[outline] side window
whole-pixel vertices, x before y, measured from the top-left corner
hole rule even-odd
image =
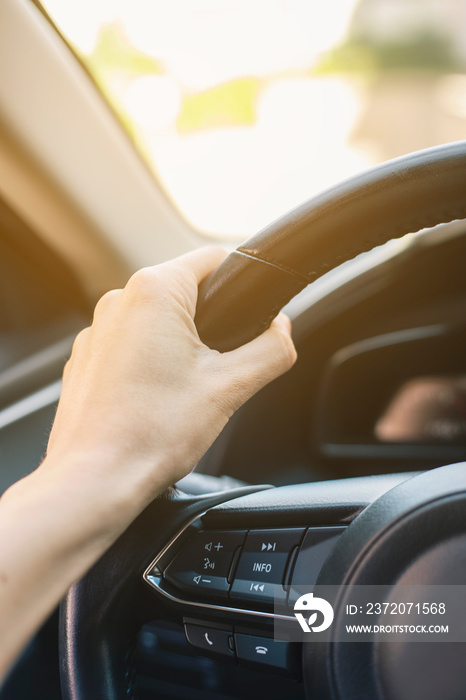
[[[60,379],[64,363],[69,353],[75,333],[89,322],[91,310],[72,271],[57,255],[40,241],[8,206],[0,200],[0,494],[13,483],[37,467],[43,458],[60,391]]]
[[[7,205],[0,200],[0,374],[12,365],[76,330],[88,321],[90,309],[69,267],[36,237]],[[0,383],[0,405],[2,400]]]

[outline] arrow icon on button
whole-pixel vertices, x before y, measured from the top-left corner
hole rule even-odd
[[[250,590],[259,591],[263,592],[264,590],[265,584],[251,583],[250,588]]]
[[[265,551],[264,550],[268,551],[272,550],[275,551],[276,546],[276,542],[272,544],[270,542],[268,543],[262,543],[261,551]]]
[[[196,584],[200,584],[199,583],[201,579],[201,576],[199,575],[194,577],[193,576],[193,580]]]

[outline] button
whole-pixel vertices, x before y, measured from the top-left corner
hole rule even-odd
[[[191,594],[209,595],[219,598],[227,598],[230,585],[228,578],[235,551],[244,542],[245,531],[203,531],[194,535],[183,545],[182,549],[164,571],[164,578],[177,587]]]
[[[300,548],[293,571],[289,599],[290,606],[294,604],[297,600],[305,591],[295,587],[308,587],[313,586],[316,582],[321,569],[326,559],[336,544],[337,541],[346,528],[342,527],[321,527],[319,528],[309,528],[306,533]]]
[[[259,604],[264,604],[270,607],[274,603],[282,603],[286,601],[286,592],[282,585],[289,556],[294,547],[298,545],[304,533],[304,529],[294,529],[270,530],[260,530],[250,531],[246,539],[236,572],[230,595],[231,601],[253,601]]]
[[[235,642],[237,658],[241,666],[266,666],[280,672],[284,672],[288,675],[296,675],[298,666],[297,661],[298,645],[289,642],[276,640],[268,638],[237,633],[235,636]]]
[[[235,659],[232,643],[233,639],[232,631],[222,630],[193,624],[189,623],[185,623],[185,630],[187,641],[192,645],[198,648],[209,652],[223,655]]]

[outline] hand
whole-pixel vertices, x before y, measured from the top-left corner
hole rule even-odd
[[[87,474],[90,489],[100,489],[101,497],[110,501],[116,497],[120,514],[130,519],[162,490],[188,473],[212,443],[233,413],[258,390],[292,366],[297,355],[290,337],[290,325],[286,316],[280,315],[264,334],[241,348],[222,354],[208,348],[200,341],[194,323],[198,284],[224,259],[226,252],[210,246],[167,263],[141,270],[131,277],[125,289],[107,293],[97,305],[92,325],[78,335],[69,361],[65,369],[62,394],[43,467],[60,471],[78,469],[80,478]]]
[[[97,305],[92,326],[79,334],[64,372],[63,389],[44,462],[37,470],[8,489],[0,500],[0,680],[30,636],[53,609],[72,582],[80,578],[139,513],[159,493],[190,470],[213,441],[235,410],[261,387],[291,367],[296,358],[288,319],[281,315],[262,336],[232,352],[221,354],[208,348],[199,340],[193,320],[199,282],[222,261],[226,253],[216,248],[206,248],[159,266],[138,271],[124,289],[108,293]]]

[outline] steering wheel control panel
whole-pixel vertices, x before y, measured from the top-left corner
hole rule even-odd
[[[285,641],[281,642],[262,635],[246,633],[236,630],[231,626],[216,624],[207,625],[201,621],[185,619],[184,626],[187,640],[193,646],[210,654],[214,654],[237,662],[240,666],[256,668],[269,668],[280,674],[294,677],[298,677],[299,663],[299,654],[295,644],[291,644]]]
[[[203,529],[200,517],[183,530],[150,565],[144,575],[145,580],[162,594],[177,602],[206,609],[217,609],[268,618],[276,616],[277,609],[289,615],[298,595],[294,587],[313,586],[324,562],[345,528],[336,526],[332,527],[221,530]]]
[[[345,528],[337,526],[321,527],[297,527],[257,529],[210,529],[203,527],[202,518],[197,518],[173,539],[148,567],[144,574],[145,581],[173,602],[195,610],[196,618],[182,617],[187,641],[202,653],[228,659],[245,667],[269,669],[275,673],[295,678],[299,677],[299,645],[273,639],[271,633],[273,618],[292,618],[294,604],[300,595],[295,587],[306,586],[311,590],[325,561]]]

